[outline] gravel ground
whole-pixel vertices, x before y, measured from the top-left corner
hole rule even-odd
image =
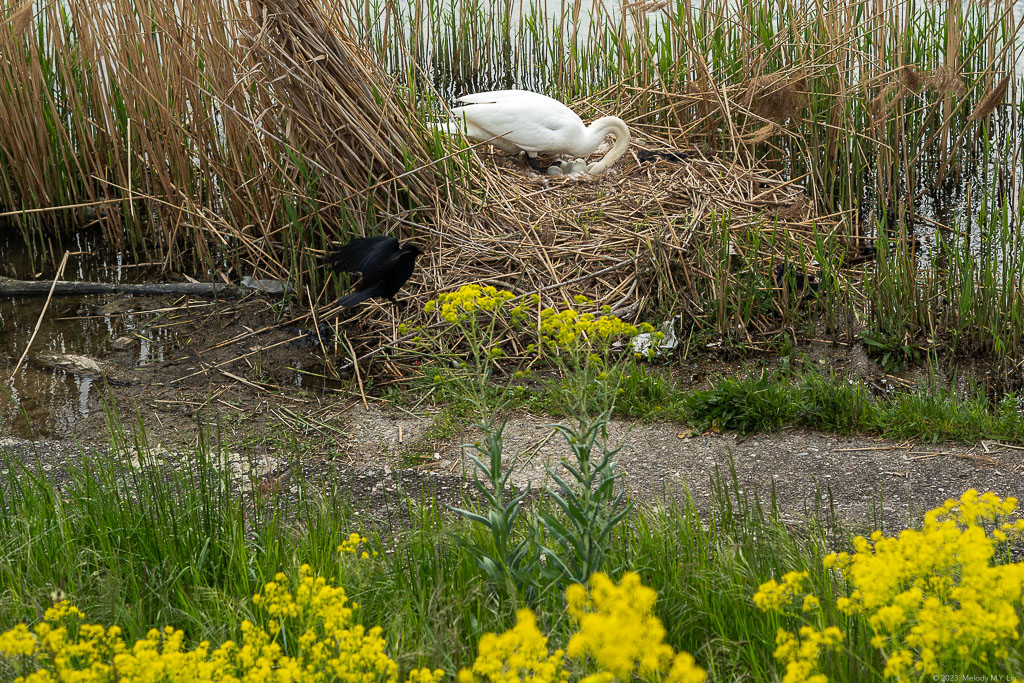
[[[873,438],[790,431],[740,438],[733,434],[696,434],[681,424],[614,421],[608,426],[608,444],[623,447],[615,458],[634,501],[643,504],[669,501],[690,493],[700,508],[707,509],[713,497],[712,480],[716,472],[731,478],[730,467],[742,492],[770,500],[773,493],[784,516],[796,522],[816,506],[819,494],[830,500],[843,520],[855,526],[865,525],[879,513],[889,531],[910,525],[925,510],[970,488],[995,491],[1001,495],[1020,495],[1024,489],[1024,449],[987,442],[971,445],[926,445],[892,442]],[[295,493],[299,479],[335,489],[358,509],[374,517],[390,516],[408,496],[418,499],[423,494],[457,504],[467,489],[462,473],[472,467],[459,445],[479,437],[473,430],[441,442],[425,442],[431,417],[354,405],[341,412],[346,435],[339,449],[304,451],[300,465],[269,448],[257,449],[246,456],[232,454],[224,461],[242,490],[255,482],[266,493]],[[558,468],[560,460],[571,453],[548,419],[522,414],[509,421],[504,432],[505,456],[518,462],[514,480],[518,486],[543,487],[548,477],[546,467]],[[0,438],[0,453],[37,467],[59,482],[67,478],[68,465],[96,455],[72,441],[50,440],[32,441]],[[175,450],[157,449],[158,458],[173,466],[183,459]],[[409,452],[426,453],[415,467],[408,467]]]

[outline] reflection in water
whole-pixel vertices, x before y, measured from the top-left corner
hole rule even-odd
[[[33,361],[41,352],[82,355],[101,360],[111,358],[115,353],[125,354],[129,364],[138,365],[163,358],[163,348],[171,339],[161,329],[146,329],[147,322],[153,316],[119,312],[105,313],[100,307],[115,300],[109,296],[53,297],[26,359],[13,381],[7,380],[29,342],[45,303],[45,297],[0,298],[0,436],[25,437],[67,436],[77,420],[95,410],[103,384],[93,377],[45,366]],[[66,271],[67,279],[114,282],[138,281],[153,275],[138,269],[126,268],[119,254],[103,252],[103,242],[85,231],[76,235],[67,248],[85,253],[70,257]],[[35,274],[22,243],[9,229],[0,238],[0,275],[21,279],[32,279]],[[123,352],[114,350],[113,341],[122,335],[141,340]],[[130,299],[126,299],[125,308],[130,308]],[[43,279],[52,275],[44,272]]]
[[[76,377],[75,381],[79,384],[79,404],[78,408],[79,414],[83,417],[88,416],[88,406],[89,392],[94,380],[90,377],[84,377],[80,378]]]

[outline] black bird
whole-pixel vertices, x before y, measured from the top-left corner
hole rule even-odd
[[[640,150],[637,155],[638,161],[644,163],[649,161],[661,159],[669,161],[678,162],[686,160],[689,156],[687,152],[675,150],[656,150],[652,151],[646,150]]]
[[[797,267],[788,263],[776,265],[773,271],[776,288],[786,288],[792,293],[803,292],[803,298],[816,296],[819,290],[820,282],[816,275],[806,274]]]
[[[353,307],[371,297],[383,297],[395,303],[394,297],[413,273],[416,259],[422,252],[417,246],[408,244],[400,248],[398,240],[392,237],[379,236],[354,239],[321,259],[321,264],[330,265],[335,272],[359,272],[361,277],[354,292],[339,299],[336,303],[346,307]]]

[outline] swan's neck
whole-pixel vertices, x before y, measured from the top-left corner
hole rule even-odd
[[[589,170],[590,175],[599,175],[603,173],[626,152],[630,139],[629,129],[623,121],[617,117],[607,116],[596,120],[587,128],[587,135],[589,142],[593,144],[592,150],[597,148],[604,140],[607,135],[613,135],[615,139],[614,145],[604,157]]]

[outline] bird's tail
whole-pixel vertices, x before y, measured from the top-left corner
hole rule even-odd
[[[361,303],[372,296],[371,292],[365,291],[357,291],[343,297],[342,297],[335,302],[335,305],[339,305],[345,307],[353,307]]]

